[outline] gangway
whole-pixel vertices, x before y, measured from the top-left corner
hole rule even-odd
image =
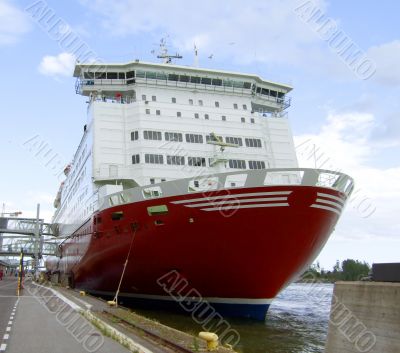
[[[42,235],[46,235],[53,236],[52,228],[50,223],[45,223],[43,219],[29,218],[5,217],[0,217],[0,233],[19,234],[31,235],[35,235],[36,227],[39,226],[39,233]]]
[[[40,205],[37,205],[37,218],[22,218],[18,217],[18,213],[12,214],[8,217],[4,217],[4,213],[0,218],[0,257],[19,257],[22,251],[25,256],[31,256],[33,260],[33,268],[36,269],[39,267],[39,260],[44,256],[57,254],[58,244],[57,239],[50,223],[47,223],[39,217]]]

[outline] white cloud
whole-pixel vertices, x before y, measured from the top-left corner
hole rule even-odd
[[[302,62],[307,62],[309,67],[316,60],[320,60],[321,56],[320,47],[324,44],[316,34],[305,24],[299,19],[294,10],[303,1],[289,0],[270,0],[266,2],[251,0],[244,2],[240,0],[232,0],[228,3],[211,0],[198,1],[178,0],[163,1],[153,0],[142,1],[138,0],[122,0],[111,4],[104,0],[80,0],[83,4],[102,15],[104,19],[103,24],[110,34],[122,36],[151,32],[168,33],[174,45],[181,50],[192,51],[194,42],[198,45],[200,56],[207,56],[212,53],[220,59],[229,57],[233,60],[240,60],[243,64],[257,61],[262,62],[297,65]],[[325,0],[315,0],[316,5],[321,9],[325,9]]]
[[[373,158],[376,154],[384,152],[383,146],[374,143],[368,138],[376,128],[375,119],[373,114],[355,112],[338,114],[331,112],[320,130],[315,134],[308,134],[295,137],[299,162],[302,167],[315,167],[343,172],[355,178],[355,189],[327,247],[320,256],[320,260],[325,263],[324,259],[332,260],[332,255],[324,251],[346,247],[345,252],[346,256],[362,260],[367,258],[360,249],[365,249],[365,243],[379,242],[380,250],[380,260],[385,257],[382,249],[386,248],[388,252],[399,242],[400,225],[396,220],[400,212],[400,206],[397,202],[400,198],[400,163],[395,167],[383,169],[379,169],[370,165]],[[368,262],[374,261],[372,250],[368,255]],[[335,258],[342,259],[343,254],[337,253]]]
[[[262,2],[257,0],[230,0],[229,3],[210,0],[197,1],[191,0],[171,0],[167,1],[151,0],[121,0],[111,4],[105,0],[80,0],[82,4],[99,14],[103,20],[102,23],[108,34],[118,36],[127,36],[145,33],[160,36],[168,34],[173,45],[185,54],[193,52],[193,44],[196,43],[202,61],[212,53],[215,60],[222,61],[228,58],[230,62],[245,64],[289,65],[293,67],[301,68],[313,75],[324,74],[344,81],[360,79],[357,69],[349,65],[349,60],[344,62],[344,57],[352,53],[341,55],[330,47],[329,41],[324,40],[318,32],[319,23],[316,23],[318,16],[313,16],[309,23],[301,19],[301,14],[295,11],[307,0],[271,0]],[[365,51],[365,57],[372,60],[378,66],[374,78],[381,83],[395,85],[400,84],[400,71],[396,70],[400,57],[400,40],[376,46]],[[325,20],[329,19],[337,25],[338,31],[346,32],[346,26],[342,26],[339,19],[333,18],[328,8],[328,0],[314,0],[311,7],[323,15]],[[348,41],[354,42],[354,46],[358,47],[357,40],[349,35]]]
[[[362,188],[371,197],[385,199],[385,204],[388,198],[400,198],[400,184],[394,181],[400,178],[400,162],[395,167],[379,169],[371,165],[375,157],[381,153],[384,153],[386,145],[370,139],[376,129],[375,118],[373,114],[356,112],[339,114],[330,112],[324,124],[316,134],[307,134],[295,136],[295,143],[297,147],[297,154],[300,166],[314,167],[335,170],[347,173],[354,177],[358,188]]]
[[[369,48],[367,52],[368,56],[376,62],[377,68],[375,75],[372,77],[378,82],[386,85],[393,86],[400,86],[400,72],[399,68],[400,56],[400,40],[396,40],[391,42]]]
[[[29,31],[31,27],[29,20],[25,13],[14,6],[10,4],[8,0],[0,0],[0,45],[4,45],[11,44],[17,41],[21,35]]]
[[[76,59],[74,55],[70,53],[65,52],[55,56],[45,56],[43,57],[38,69],[41,74],[49,76],[71,76],[73,72]]]
[[[304,134],[295,138],[296,143],[299,147],[298,152],[299,161],[313,167],[314,159],[314,155],[309,153],[315,151],[317,166],[324,168],[336,169],[340,168],[346,170],[363,165],[371,156],[373,152],[373,148],[368,140],[368,137],[374,126],[374,115],[367,113],[349,113],[337,114],[333,112],[329,113],[325,123],[320,129],[319,134]]]

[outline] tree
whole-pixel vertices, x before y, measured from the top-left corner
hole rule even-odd
[[[354,281],[359,280],[363,277],[367,276],[370,270],[370,266],[366,263],[365,262],[363,263],[357,260],[347,259],[342,262],[342,280],[349,281]]]

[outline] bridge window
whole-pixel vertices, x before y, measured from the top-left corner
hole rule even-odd
[[[199,77],[191,76],[190,78],[190,82],[193,83],[199,83],[201,82],[201,78]]]
[[[215,101],[215,107],[219,107],[219,102],[217,101]]]
[[[178,81],[179,77],[179,75],[173,74],[169,74],[168,76],[168,80],[173,81]]]
[[[233,106],[234,109],[238,109],[238,104],[236,103],[234,103]]]
[[[96,72],[95,75],[95,79],[106,79],[106,73],[104,72]]]
[[[155,72],[147,71],[146,74],[146,78],[149,79],[156,79],[157,77],[157,73]]]
[[[84,72],[84,78],[87,79],[94,79],[94,73],[92,72]]]
[[[222,86],[222,80],[220,79],[212,79],[212,85],[221,86]]]
[[[199,100],[198,102],[199,106],[203,106],[203,100]]]
[[[209,120],[209,115],[207,114],[204,115],[205,119],[205,120]]]
[[[128,79],[136,77],[135,76],[135,71],[128,71],[126,74],[126,78]],[[124,74],[123,72],[122,74]],[[120,74],[121,76],[121,73]]]
[[[176,98],[174,97],[172,97],[171,101],[173,102],[171,103],[176,103]]]
[[[121,79],[125,79],[125,73],[123,72],[119,72],[118,74],[118,78]]]
[[[167,80],[167,78],[168,78],[166,74],[164,73],[157,72],[156,74],[156,78],[159,80]]]
[[[116,72],[108,72],[107,75],[107,79],[118,79],[118,73]]]

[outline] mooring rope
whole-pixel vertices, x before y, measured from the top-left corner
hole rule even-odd
[[[129,259],[130,254],[132,249],[134,239],[136,234],[137,228],[137,224],[135,223],[133,228],[133,232],[131,241],[129,249],[123,269],[119,283],[115,296],[113,300],[114,301],[116,306],[118,305],[118,297],[120,289],[125,272]]]

